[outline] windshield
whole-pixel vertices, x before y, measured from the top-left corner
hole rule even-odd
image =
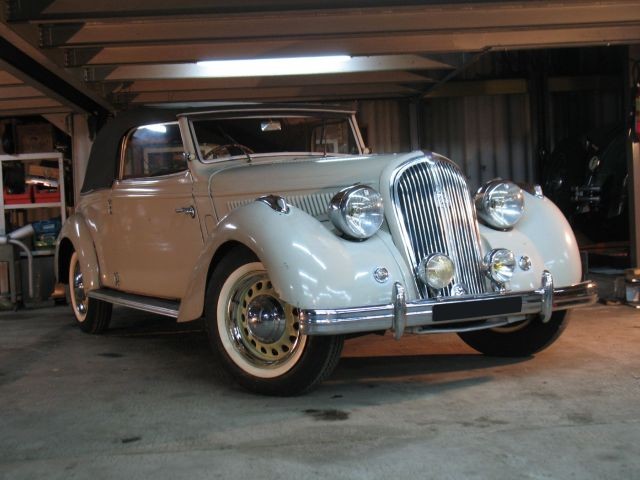
[[[288,153],[319,155],[359,154],[358,146],[348,116],[328,116],[324,114],[320,116],[297,115],[293,116],[266,116],[242,118],[191,119],[201,157],[204,160],[213,160],[242,155]]]

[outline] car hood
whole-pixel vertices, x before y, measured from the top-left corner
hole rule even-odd
[[[210,174],[209,181],[209,190],[219,219],[235,208],[248,203],[263,195],[276,194],[285,197],[289,203],[316,217],[325,215],[330,200],[341,188],[358,183],[369,185],[376,189],[380,189],[382,172],[411,158],[415,158],[417,153],[424,155],[421,151],[405,154],[371,155],[347,157],[332,157],[285,159],[252,162],[220,169]]]

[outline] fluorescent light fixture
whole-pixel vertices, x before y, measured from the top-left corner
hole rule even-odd
[[[347,55],[334,55],[332,56],[298,57],[240,60],[200,61],[196,64],[207,77],[218,78],[291,75],[300,75],[330,73],[337,73],[342,71],[344,66],[352,59]]]

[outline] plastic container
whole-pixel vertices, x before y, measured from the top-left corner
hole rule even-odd
[[[50,191],[44,190],[40,191],[36,189],[34,192],[34,199],[35,203],[53,203],[60,202],[61,197],[60,196],[60,192],[56,190],[57,191]]]
[[[35,233],[35,237],[34,241],[36,248],[52,248],[55,244],[59,233],[61,229],[61,223],[60,219],[52,219],[50,220],[38,221],[32,223]]]
[[[29,204],[33,202],[32,197],[32,190],[29,186],[24,193],[9,193],[5,190],[3,195],[4,199],[4,204],[7,205],[25,204]]]
[[[640,269],[627,269],[625,272],[625,298],[627,303],[635,306],[640,304]]]

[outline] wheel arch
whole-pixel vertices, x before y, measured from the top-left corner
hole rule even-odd
[[[291,206],[288,213],[275,211],[262,202],[253,202],[234,210],[218,224],[217,228],[207,240],[192,273],[181,302],[178,318],[178,323],[193,320],[203,316],[206,286],[217,264],[232,247],[245,248],[263,263],[277,292],[284,301],[301,308],[336,308],[352,306],[386,304],[391,300],[393,281],[399,281],[406,285],[411,274],[391,240],[388,233],[382,231],[364,242],[355,242],[341,238],[315,218],[301,210]],[[387,268],[389,274],[388,281],[381,283],[374,279],[373,272],[379,267]]]
[[[88,228],[85,223],[84,217],[81,214],[77,213],[68,218],[61,230],[56,247],[54,265],[57,282],[68,284],[69,264],[73,251],[77,252],[79,259],[81,272],[82,272],[86,291],[88,291],[100,288],[100,283],[99,266],[94,244]]]
[[[70,260],[75,249],[72,242],[67,238],[62,238],[59,243],[56,261],[55,263],[56,269],[56,274],[57,282],[59,283],[68,284]]]
[[[213,272],[223,258],[233,250],[237,249],[240,250],[244,250],[248,257],[252,256],[259,260],[259,258],[254,251],[239,241],[233,240],[229,240],[218,247],[210,261],[208,270],[207,272],[205,288],[209,285]]]

